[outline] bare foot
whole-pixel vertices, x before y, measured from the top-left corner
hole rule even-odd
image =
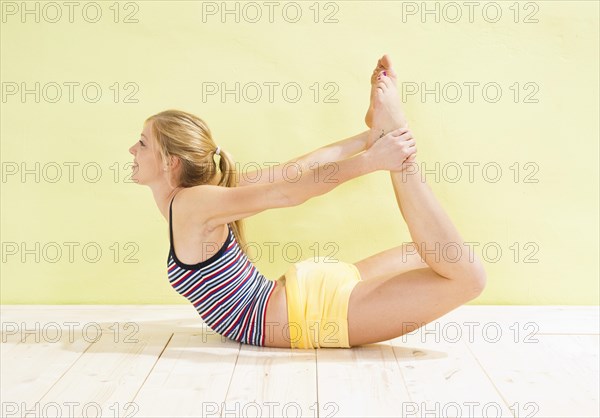
[[[382,129],[386,133],[394,129],[400,128],[409,125],[400,104],[400,100],[397,89],[397,77],[389,57],[385,55],[377,61],[377,66],[371,76],[371,98],[365,121],[368,127],[378,129],[380,133]],[[382,100],[381,94],[384,87],[392,89],[395,93],[394,97],[389,97],[389,100]],[[375,108],[379,108],[379,115],[375,121],[374,119]]]
[[[374,100],[376,91],[375,85],[377,84],[377,78],[379,74],[386,71],[381,62],[383,58],[379,58],[376,68],[372,71],[371,81],[370,100],[368,110],[365,116],[365,122],[368,127],[372,127],[372,123],[373,105]]]
[[[388,65],[389,68],[376,75],[372,87],[370,111],[370,122],[371,131],[367,143],[367,150],[371,146],[373,142],[383,135],[395,129],[408,126],[404,113],[400,105],[400,101],[398,91],[396,85],[396,78],[388,58],[385,56],[379,61],[383,65]]]
[[[397,82],[397,76],[392,66],[391,61],[388,55],[383,55],[378,61],[376,68],[373,71],[371,78],[371,83],[370,104],[367,113],[365,117],[365,122],[368,127],[372,127],[373,102],[375,97],[376,91],[376,85],[378,81],[378,77],[382,74],[392,79],[395,85]]]
[[[400,102],[397,89],[395,83],[389,78],[385,76],[379,77],[373,102],[373,110],[372,119],[373,125],[368,135],[367,144],[367,150],[377,141],[385,135],[400,128],[404,128],[408,133],[405,137],[406,140],[410,139],[414,141],[412,134],[408,129],[408,124],[400,125],[400,121],[405,119],[401,115]],[[416,158],[416,147],[411,149],[412,153],[407,157],[403,156],[402,168],[398,171],[403,171],[410,163],[414,163]]]

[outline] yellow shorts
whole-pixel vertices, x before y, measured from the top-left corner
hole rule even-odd
[[[349,348],[348,325],[347,319],[349,298],[354,287],[361,279],[359,270],[352,264],[330,259],[326,257],[320,257],[316,259],[309,259],[293,264],[285,274],[290,344],[292,348],[310,349],[335,347],[340,348]]]

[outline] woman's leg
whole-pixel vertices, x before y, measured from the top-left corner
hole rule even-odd
[[[413,245],[404,245],[375,255],[355,264],[364,279],[356,285],[350,297],[348,315],[350,346],[388,340],[412,331],[436,319],[479,295],[485,284],[485,272],[479,259],[471,253],[429,187],[421,178],[418,165],[413,162],[404,172],[391,172],[391,178],[399,208],[407,224],[413,241]],[[399,108],[399,100],[394,80],[384,77],[384,85],[375,88],[372,118],[374,130],[383,129],[387,132],[396,127],[404,117],[400,113],[393,114],[394,110]]]

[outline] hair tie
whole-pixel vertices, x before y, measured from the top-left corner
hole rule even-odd
[[[220,146],[218,146],[215,152],[216,155],[220,155]]]

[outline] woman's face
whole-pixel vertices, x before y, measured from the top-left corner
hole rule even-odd
[[[134,157],[134,162],[132,178],[137,184],[149,184],[163,176],[164,172],[159,154],[156,149],[156,142],[152,136],[151,127],[152,122],[150,121],[145,123],[138,142],[131,147],[129,151]]]

